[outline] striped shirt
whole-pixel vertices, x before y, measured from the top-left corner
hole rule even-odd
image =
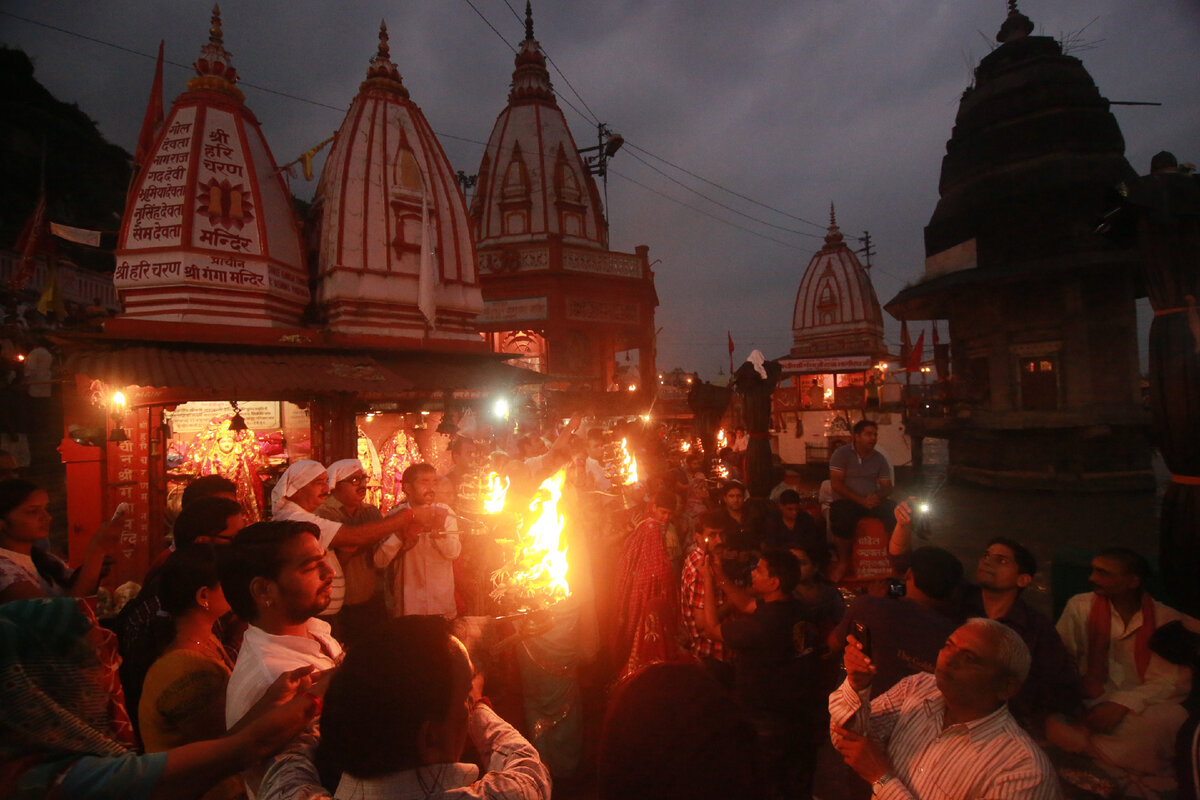
[[[907,677],[866,705],[869,689],[857,693],[846,680],[829,698],[831,723],[863,731],[886,748],[894,778],[874,790],[876,800],[919,798],[923,800],[987,800],[1011,798],[1026,800],[1059,800],[1061,794],[1056,774],[1044,753],[1018,725],[1005,705],[985,717],[943,728],[945,704],[933,674],[923,673]]]
[[[700,548],[695,546],[689,550],[682,569],[680,601],[681,605],[681,620],[688,639],[688,649],[699,658],[710,657],[726,663],[732,659],[724,644],[705,635],[699,627],[705,605],[702,570],[707,569],[705,562],[705,552]],[[718,587],[714,586],[714,599],[718,608],[725,602],[724,592]]]

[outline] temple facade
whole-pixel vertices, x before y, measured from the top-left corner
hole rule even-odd
[[[130,504],[111,581],[139,580],[160,548],[184,487],[201,475],[218,474],[235,481],[247,520],[270,515],[270,488],[289,463],[306,458],[326,463],[357,454],[368,471],[370,497],[385,508],[397,501],[403,469],[420,460],[444,466],[450,437],[462,425],[479,429],[482,406],[533,377],[492,354],[473,324],[481,303],[470,220],[450,165],[420,109],[412,102],[389,55],[386,28],[322,173],[306,248],[288,190],[252,113],[245,107],[215,8],[208,41],[195,65],[196,75],[157,128],[144,131],[154,141],[135,178],[120,235],[115,285],[125,310],[104,322],[103,332],[60,336],[70,382],[62,394],[65,434],[58,448],[66,465],[69,543],[73,555],[120,502]],[[147,118],[152,127],[161,89],[157,81]]]
[[[337,134],[322,173],[312,211],[317,243],[317,302],[330,330],[338,334],[421,341],[457,341],[482,347],[474,322],[482,307],[471,228],[462,194],[449,162],[420,108],[412,101],[390,56],[386,24],[380,29],[378,50]]]
[[[171,107],[133,184],[119,234],[114,282],[123,310],[122,319],[210,326],[295,327],[311,297],[297,220],[289,193],[255,116],[245,104],[230,53],[224,47],[219,13],[214,12],[208,40],[194,66],[196,74]]]
[[[1135,255],[1094,232],[1118,184],[1136,176],[1124,157],[1124,141],[1116,121],[1083,64],[1051,37],[1031,35],[1035,26],[1013,6],[997,37],[1000,45],[982,60],[962,98],[941,169],[938,203],[925,230],[926,260],[923,280],[899,293],[885,307],[900,320],[948,320],[951,343],[951,377],[943,415],[913,417],[913,434],[948,438],[951,470],[956,476],[991,485],[1070,489],[1146,488],[1153,485],[1136,350]]]
[[[654,316],[657,299],[646,246],[627,254],[608,249],[608,225],[598,188],[557,103],[527,4],[525,39],[518,49],[508,103],[496,121],[478,171],[477,190],[469,210],[476,226],[476,243],[484,310],[476,322],[495,352],[522,354],[526,366],[567,379],[571,388],[594,391],[617,388],[615,354],[637,348],[640,377],[634,391],[651,392],[656,385]]]

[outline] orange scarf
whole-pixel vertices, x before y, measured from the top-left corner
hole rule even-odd
[[[1083,680],[1083,686],[1086,697],[1095,699],[1103,695],[1109,674],[1109,653],[1111,641],[1111,604],[1110,599],[1095,595],[1086,624],[1087,650],[1087,672]],[[1144,681],[1151,654],[1149,643],[1156,626],[1154,600],[1148,592],[1143,592],[1141,602],[1142,625],[1137,632],[1134,647],[1134,657],[1139,679]]]

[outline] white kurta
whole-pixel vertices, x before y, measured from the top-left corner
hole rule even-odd
[[[461,554],[461,541],[457,529],[457,521],[450,508],[435,503],[448,512],[441,532],[424,531],[419,534],[415,545],[401,555],[403,537],[393,534],[382,541],[375,552],[375,566],[385,569],[399,554],[403,559],[402,569],[398,569],[393,587],[393,598],[403,598],[400,607],[393,608],[393,615],[440,615],[452,620],[457,614],[454,592],[453,561]],[[409,504],[402,504],[391,511],[387,516],[395,516],[409,509]]]

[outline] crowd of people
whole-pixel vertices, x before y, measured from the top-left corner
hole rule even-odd
[[[801,472],[784,468],[770,497],[748,498],[732,447],[719,466],[640,424],[620,430],[638,457],[639,481],[625,483],[612,464],[613,433],[598,425],[582,433],[576,417],[547,439],[528,434],[504,451],[459,437],[445,476],[424,462],[410,465],[400,478],[405,501],[385,515],[367,502],[367,473],[358,459],[292,462],[271,491],[271,520],[246,525],[233,482],[215,475],[198,478],[185,491],[169,550],[157,557],[136,598],[102,626],[89,603],[116,543],[120,517],[101,527],[75,570],[46,550],[48,493],[19,476],[0,481],[0,795],[18,797],[390,798],[423,797],[549,798],[553,787],[587,775],[601,798],[810,798],[819,772],[833,770],[832,793],[845,798],[982,798],[1190,794],[1191,761],[1179,762],[1176,739],[1196,729],[1197,698],[1189,694],[1200,624],[1150,597],[1146,559],[1124,548],[1100,549],[1091,562],[1092,591],[1071,598],[1056,625],[1021,598],[1039,570],[1030,550],[1014,537],[993,539],[969,570],[945,548],[914,545],[913,509],[891,499],[894,481],[869,421],[856,425],[851,442],[832,456],[828,510],[807,505]],[[556,719],[501,715],[488,697],[495,684],[461,622],[501,614],[486,590],[494,562],[488,527],[458,499],[484,461],[510,482],[510,505],[520,508],[545,478],[564,469],[569,579],[582,608],[570,645],[607,702],[594,747],[594,767],[552,752],[545,728],[567,736],[569,709]],[[852,546],[864,519],[886,526],[893,581],[855,582]],[[543,663],[546,629],[530,624],[521,658]],[[555,692],[578,680],[564,668]]]

